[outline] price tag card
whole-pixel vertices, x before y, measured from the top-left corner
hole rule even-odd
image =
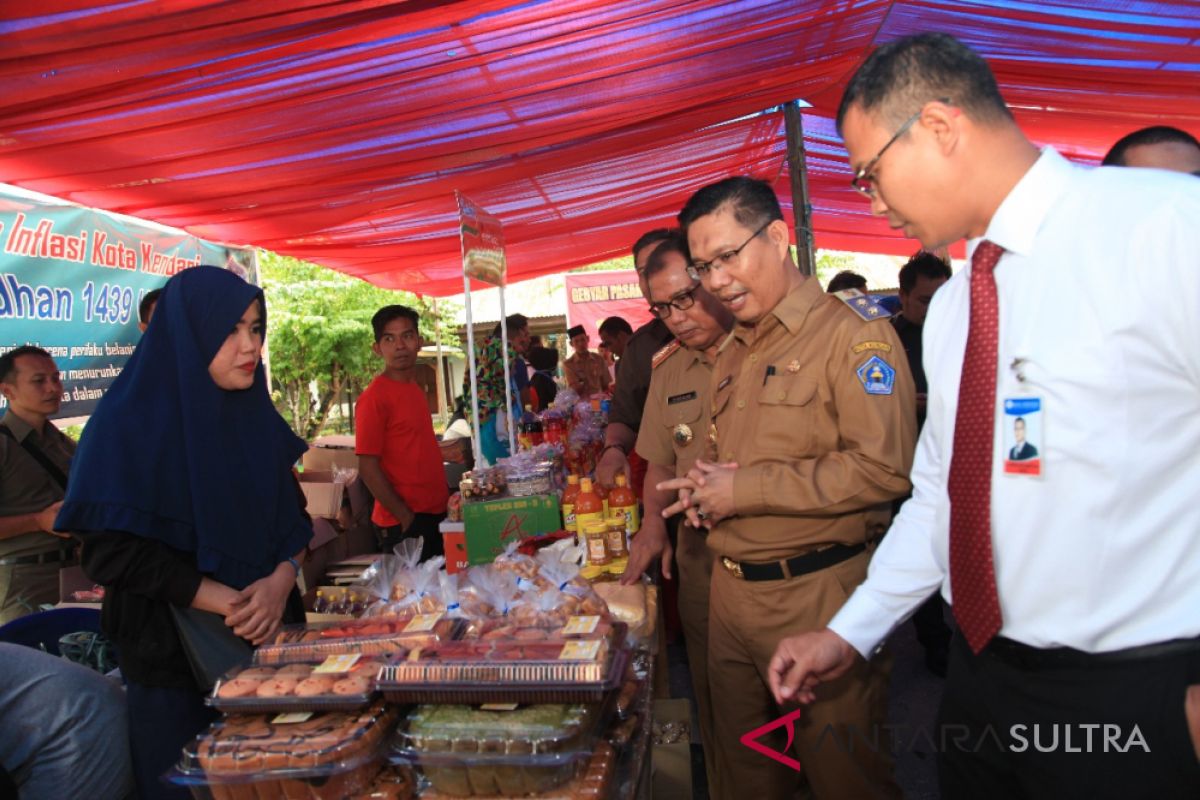
[[[514,703],[491,703],[489,704],[483,704],[479,706],[480,710],[487,711],[493,711],[504,712],[513,711],[518,708],[518,704]]]
[[[314,712],[301,712],[283,713],[276,716],[272,721],[275,724],[291,724],[304,722],[308,720],[312,717]]]
[[[432,630],[436,624],[442,617],[442,613],[430,614],[417,615],[413,617],[403,631],[407,633],[427,632]]]
[[[593,633],[597,628],[601,618],[597,615],[580,615],[570,617],[561,632],[563,636],[578,635],[584,635]]]
[[[360,658],[362,654],[354,653],[352,654],[342,654],[332,655],[326,658],[325,661],[313,669],[313,674],[345,673],[351,670]]]
[[[603,644],[602,640],[588,640],[586,641],[575,641],[567,642],[560,653],[559,659],[577,661],[595,661]]]

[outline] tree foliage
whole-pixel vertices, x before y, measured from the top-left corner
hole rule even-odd
[[[370,321],[373,314],[383,305],[400,304],[411,306],[421,315],[420,331],[427,344],[435,344],[435,324],[431,301],[408,292],[386,290],[317,265],[267,251],[259,251],[259,270],[268,308],[268,347],[275,405],[297,433],[309,441],[321,433],[335,404],[346,395],[357,397],[381,367],[371,348],[373,337]],[[442,344],[454,345],[453,307],[440,302]]]

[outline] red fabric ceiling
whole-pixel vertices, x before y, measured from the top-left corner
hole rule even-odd
[[[0,10],[0,180],[89,205],[171,224],[207,238],[250,243],[331,266],[381,285],[441,295],[462,291],[453,190],[459,189],[504,221],[511,281],[623,254],[640,231],[669,222],[691,190],[736,171],[773,179],[789,205],[782,114],[760,112],[799,97],[813,104],[804,121],[817,246],[905,254],[917,246],[894,236],[847,187],[846,157],[830,121],[845,82],[875,43],[920,30],[947,30],[988,56],[1007,98],[1032,138],[1092,160],[1127,130],[1162,121],[1200,134],[1200,5],[1193,0],[913,1],[544,0],[451,2],[362,0],[144,1],[44,0]]]

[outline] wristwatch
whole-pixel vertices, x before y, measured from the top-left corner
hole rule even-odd
[[[299,577],[301,573],[301,566],[299,562],[293,557],[289,557],[285,560],[294,568],[297,577]]]

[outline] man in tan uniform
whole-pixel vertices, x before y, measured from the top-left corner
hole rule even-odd
[[[41,603],[55,603],[59,597],[58,573],[69,552],[64,542],[70,538],[53,532],[53,524],[65,492],[66,477],[76,445],[48,420],[59,411],[63,387],[57,366],[47,351],[26,345],[0,357],[0,389],[8,403],[8,410],[0,421],[0,624],[35,611]]]
[[[589,338],[583,326],[577,325],[568,330],[571,345],[575,352],[563,364],[565,377],[569,386],[583,398],[607,390],[611,381],[608,366],[603,357],[588,350]]]
[[[738,321],[714,365],[710,460],[699,460],[688,476],[659,485],[680,491],[680,501],[664,513],[685,509],[693,523],[711,526],[708,545],[716,557],[710,595],[709,676],[715,718],[721,722],[715,747],[723,797],[791,797],[803,775],[817,799],[899,797],[885,731],[888,668],[878,659],[860,663],[841,678],[819,687],[826,694],[796,720],[790,755],[802,765],[802,771],[741,745],[739,738],[792,710],[776,706],[765,680],[775,645],[792,631],[823,627],[866,575],[875,520],[892,499],[907,492],[915,439],[914,389],[901,346],[884,310],[856,291],[831,296],[797,271],[790,254],[788,229],[770,184],[738,176],[708,186],[691,197],[679,217],[688,238],[693,275],[728,307]],[[787,724],[754,738],[777,753],[787,750]]]
[[[672,492],[655,490],[656,483],[686,474],[697,458],[703,456],[709,422],[711,373],[717,350],[733,323],[732,315],[688,273],[687,241],[676,232],[656,247],[645,266],[651,310],[677,338],[653,356],[650,387],[637,440],[637,451],[648,463],[643,524],[632,545],[629,564],[621,582],[633,584],[655,559],[661,558],[663,575],[671,576],[672,549],[661,511],[675,500]],[[706,544],[707,529],[681,525],[677,535],[679,579],[678,605],[684,633],[704,748],[710,795],[719,796],[713,745],[715,732],[707,669],[708,635],[708,599],[713,557]]]

